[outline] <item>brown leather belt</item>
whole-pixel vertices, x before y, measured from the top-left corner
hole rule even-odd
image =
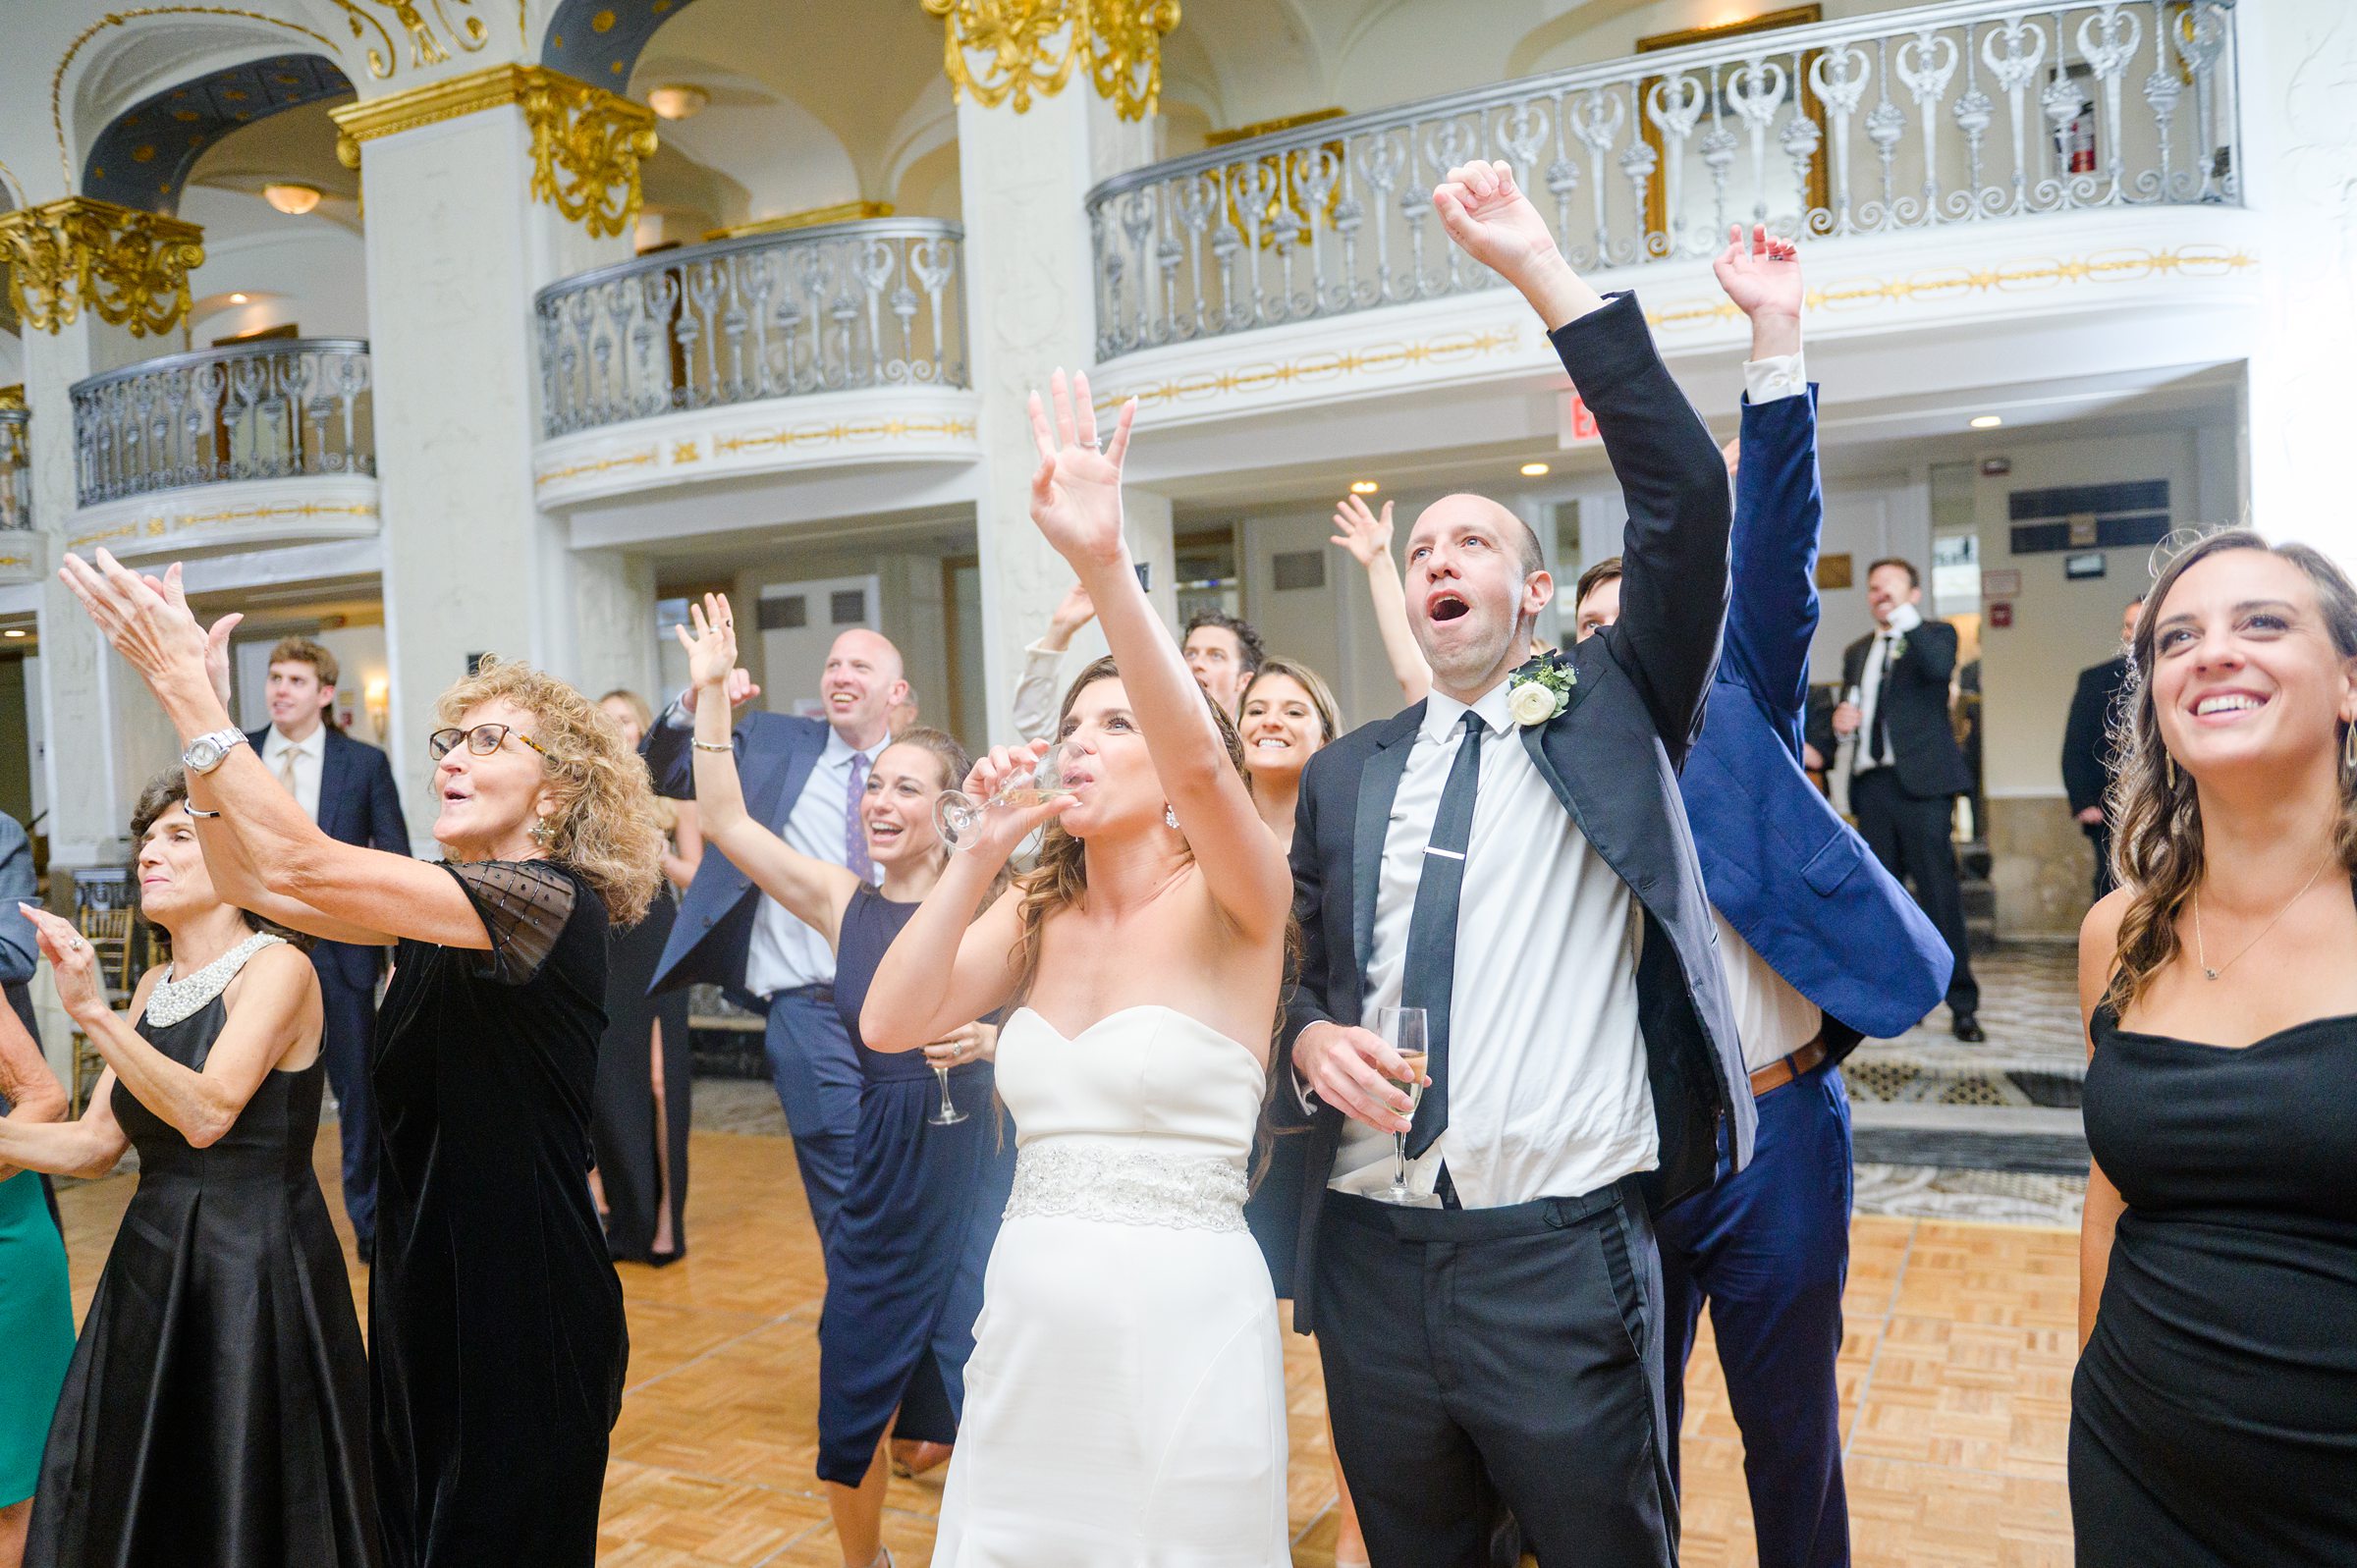
[[[1751,1073],[1750,1086],[1756,1098],[1793,1081],[1814,1070],[1827,1059],[1829,1052],[1822,1029],[1815,1037],[1796,1051]]]

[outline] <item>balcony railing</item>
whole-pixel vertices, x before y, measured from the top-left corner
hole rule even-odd
[[[2044,6],[1955,1],[1684,46],[1294,129],[1136,170],[1100,185],[1088,198],[1097,277],[1100,355],[1491,288],[1497,280],[1453,247],[1430,205],[1430,190],[1450,167],[1477,158],[1508,160],[1577,267],[1612,268],[1713,253],[1734,222],[1763,222],[1781,234],[1848,237],[2105,207],[2239,202],[2232,0],[2122,0]]]
[[[28,412],[20,395],[11,389],[0,392],[0,531],[29,529],[32,525],[28,435]]]
[[[960,227],[942,221],[888,219],[850,222],[772,235],[753,235],[656,253],[553,285],[537,295],[545,437],[664,413],[831,391],[887,386],[968,386]]]
[[[276,339],[150,360],[85,380],[73,388],[79,504],[87,507],[147,493],[198,485],[296,476],[374,474],[368,345],[357,339]]]

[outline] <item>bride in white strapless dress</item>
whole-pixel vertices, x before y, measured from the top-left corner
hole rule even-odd
[[[874,1050],[915,1050],[959,1021],[1018,1001],[997,1044],[997,1083],[1018,1131],[1017,1175],[990,1262],[933,1560],[935,1568],[1281,1568],[1288,1563],[1285,1402],[1277,1313],[1268,1270],[1242,1219],[1246,1162],[1262,1108],[1291,893],[1288,870],[1243,784],[1241,743],[1199,689],[1138,584],[1123,539],[1118,478],[1133,409],[1125,407],[1102,455],[1083,378],[1069,396],[1056,376],[1057,429],[1032,401],[1042,457],[1031,514],[1091,593],[1115,658],[1089,667],[1066,695],[1059,735],[1079,744],[1051,783],[1069,791],[1046,803],[990,808],[880,965],[861,1015],[861,1035]],[[997,751],[976,766],[964,792],[985,800],[1033,770],[1042,745]],[[972,919],[1014,847],[1047,824],[1038,866]]]

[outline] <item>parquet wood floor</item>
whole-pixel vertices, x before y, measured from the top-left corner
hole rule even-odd
[[[2072,1556],[2063,1465],[2075,1319],[2075,1237],[2067,1231],[1863,1217],[1855,1224],[1841,1392],[1855,1560],[1860,1568],[2067,1568]],[[664,1271],[623,1267],[632,1344],[629,1392],[615,1436],[600,1536],[602,1568],[837,1568],[841,1561],[814,1478],[816,1327],[822,1286],[818,1253],[787,1145],[775,1138],[698,1132],[692,1140],[688,1260]],[[1684,1561],[1691,1568],[1751,1568],[1755,1561],[1739,1445],[1706,1326],[1690,1374],[1683,1435]],[[1335,1518],[1314,1347],[1288,1334],[1286,1355],[1292,1429],[1291,1503],[1295,1568],[1331,1568]],[[122,1175],[63,1193],[78,1315],[82,1312],[136,1178]],[[927,1561],[943,1474],[891,1483],[886,1541],[904,1568]],[[316,1162],[340,1226],[333,1127],[323,1130]]]

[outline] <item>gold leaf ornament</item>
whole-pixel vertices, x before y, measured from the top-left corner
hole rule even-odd
[[[991,109],[1011,99],[1016,114],[1027,112],[1034,94],[1053,97],[1069,82],[1087,38],[1088,0],[921,0],[925,13],[945,20],[945,69],[955,91],[969,94],[978,105]]]
[[[1114,102],[1122,119],[1137,121],[1157,112],[1161,78],[1161,43],[1179,24],[1179,0],[1088,0],[1089,51],[1093,81],[1100,95]]]
[[[657,151],[658,139],[652,111],[574,79],[541,69],[521,100],[532,139],[531,196],[553,203],[568,220],[581,222],[593,239],[623,234],[634,220],[642,200],[641,165]]]
[[[58,333],[87,308],[105,322],[126,327],[135,337],[166,333],[186,317],[192,303],[188,273],[203,263],[202,231],[193,224],[86,197],[75,196],[0,215],[0,253],[10,264],[10,297],[25,327]]]

